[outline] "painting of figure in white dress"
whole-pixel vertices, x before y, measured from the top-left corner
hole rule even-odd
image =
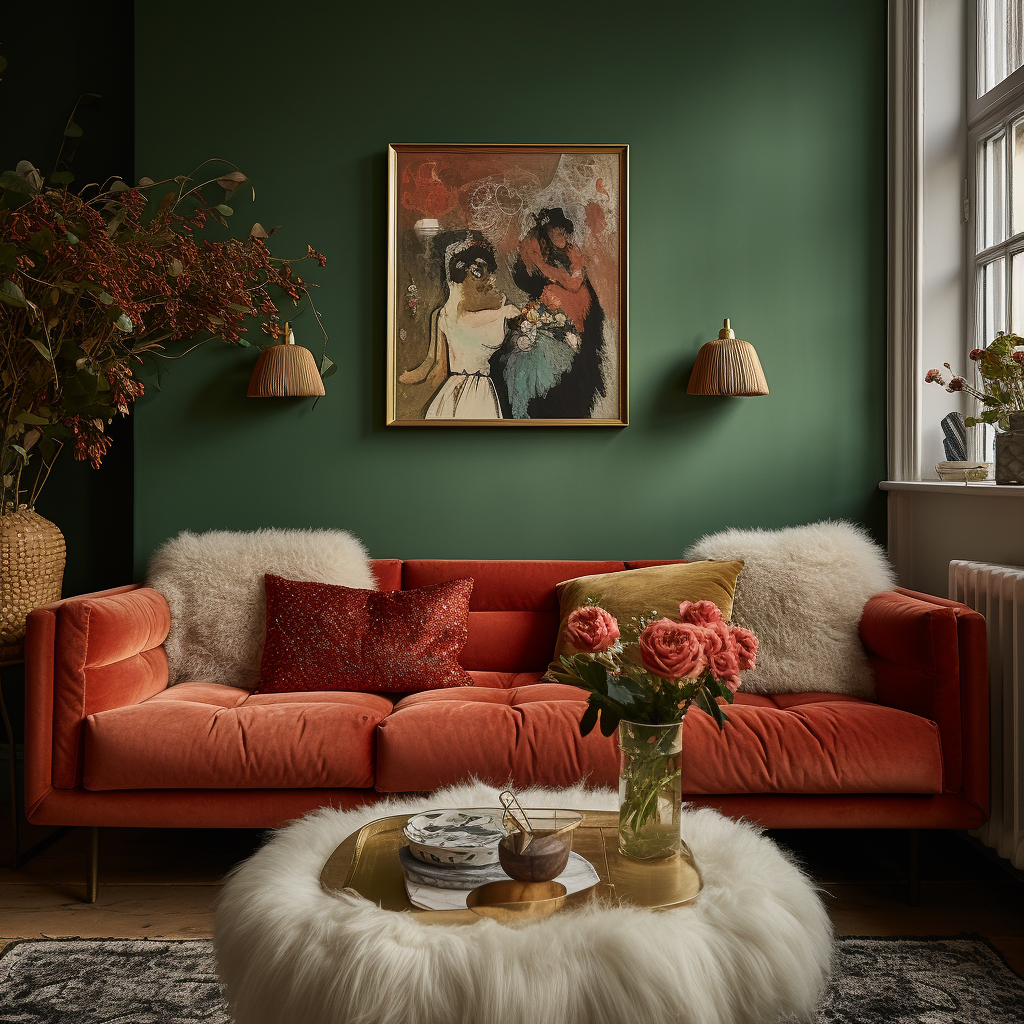
[[[390,148],[388,383],[388,425],[623,425],[627,424],[625,212],[626,146],[591,147],[457,146],[396,145]]]

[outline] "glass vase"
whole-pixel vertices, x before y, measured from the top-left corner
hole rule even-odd
[[[681,798],[682,722],[658,725],[621,721],[618,728],[620,756],[618,845],[620,853],[631,858],[645,860],[670,857],[684,850],[680,834]]]

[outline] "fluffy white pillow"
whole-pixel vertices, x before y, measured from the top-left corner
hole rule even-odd
[[[874,676],[859,637],[859,620],[868,597],[893,587],[896,576],[884,552],[863,528],[840,520],[777,530],[727,530],[700,538],[684,555],[690,559],[743,559],[745,564],[737,583],[733,608],[733,621],[754,631],[760,641],[756,669],[743,674],[743,690],[754,693],[828,692],[870,697],[874,691]]]
[[[162,593],[170,606],[171,628],[164,646],[168,655],[171,683],[190,680],[251,688],[258,684],[261,653],[266,630],[265,572],[293,580],[327,583],[363,589],[377,589],[365,547],[347,531],[262,529],[254,532],[210,531],[199,535],[186,531],[157,548],[149,563],[147,585]]]

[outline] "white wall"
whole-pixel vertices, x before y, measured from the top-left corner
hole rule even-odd
[[[991,484],[983,487],[936,485],[908,491],[889,491],[889,556],[896,568],[901,586],[943,597],[947,596],[948,563],[954,559],[972,560],[1024,567],[1024,487],[1001,487]]]
[[[924,262],[922,276],[922,372],[948,361],[960,374],[966,370],[965,303],[965,226],[962,209],[963,183],[967,173],[966,148],[966,101],[964,48],[966,0],[928,0],[925,5],[923,199]],[[933,464],[944,459],[940,420],[951,411],[964,411],[961,399],[934,384],[922,384],[921,419],[921,479],[935,479]]]

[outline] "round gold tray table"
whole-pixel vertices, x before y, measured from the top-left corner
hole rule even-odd
[[[595,887],[568,896],[563,907],[568,910],[596,899],[612,904],[661,909],[682,906],[696,899],[702,887],[701,874],[691,855],[686,854],[663,860],[637,861],[622,856],[617,849],[618,813],[605,811],[581,811],[585,818],[573,835],[573,850],[593,864],[601,880]],[[464,924],[480,920],[472,910],[423,910],[414,906],[408,899],[397,851],[407,843],[402,830],[411,815],[405,814],[382,818],[368,823],[342,843],[329,858],[320,875],[320,884],[327,893],[355,892],[386,910],[411,913],[413,920],[423,924]],[[502,815],[500,808],[459,808],[468,812]]]

